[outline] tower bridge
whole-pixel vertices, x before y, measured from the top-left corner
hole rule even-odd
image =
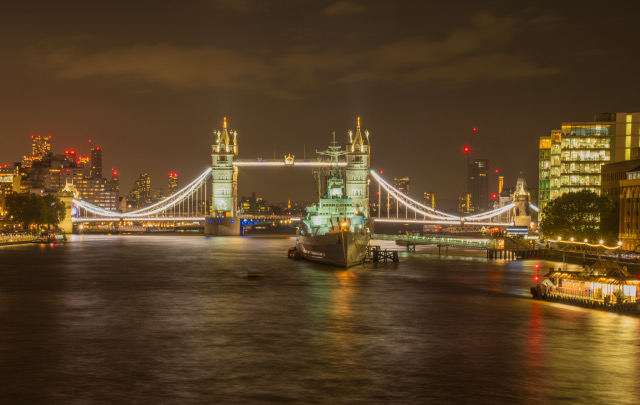
[[[360,207],[365,216],[378,223],[413,223],[465,227],[507,227],[515,225],[529,225],[529,209],[538,209],[530,204],[523,188],[517,192],[513,203],[490,211],[461,216],[439,211],[420,203],[399,191],[370,168],[371,148],[368,131],[361,132],[359,117],[355,133],[349,130],[347,146],[343,151],[334,140],[329,149],[341,153],[328,155],[318,152],[319,157],[314,159],[297,159],[290,154],[278,159],[253,158],[239,158],[237,132],[228,130],[226,117],[221,130],[215,131],[211,149],[211,167],[206,169],[194,180],[173,195],[151,205],[137,210],[122,212],[111,211],[74,198],[72,220],[75,224],[84,222],[122,224],[141,223],[179,223],[198,222],[204,225],[205,233],[220,235],[239,235],[243,224],[247,223],[238,214],[238,203],[237,190],[239,167],[312,167],[320,170],[339,167],[344,177],[346,197],[352,199],[354,205]],[[378,185],[377,200],[370,198],[370,185]],[[370,203],[377,208],[374,216],[370,211]],[[506,212],[509,221],[499,222]],[[394,215],[391,215],[392,202],[396,205]],[[318,190],[323,189],[319,183]]]

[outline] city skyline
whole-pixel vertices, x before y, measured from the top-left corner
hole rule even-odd
[[[326,147],[334,130],[339,144],[346,144],[348,130],[354,130],[356,117],[361,116],[363,129],[371,131],[372,168],[384,171],[387,178],[410,176],[415,196],[431,189],[441,199],[454,201],[456,195],[466,189],[466,157],[461,147],[471,146],[471,159],[489,159],[491,174],[496,167],[511,187],[522,170],[530,186],[537,183],[537,145],[540,136],[547,135],[562,122],[588,121],[601,112],[639,111],[634,96],[640,86],[634,75],[633,12],[609,14],[587,4],[580,10],[545,2],[525,7],[501,2],[430,7],[409,2],[398,3],[342,1],[307,4],[285,1],[266,6],[260,2],[205,1],[162,8],[144,2],[131,5],[115,2],[99,12],[72,4],[54,5],[42,2],[14,6],[1,17],[7,63],[1,67],[3,88],[0,163],[12,163],[28,151],[30,134],[53,135],[53,151],[59,153],[72,148],[83,151],[89,138],[104,151],[104,166],[118,168],[122,188],[127,191],[141,172],[163,181],[168,172],[178,172],[186,182],[209,165],[213,130],[219,130],[226,115],[230,129],[237,131],[241,157],[280,157],[289,153],[300,157]],[[308,170],[240,170],[239,194],[257,193],[272,201],[313,199],[313,180]],[[583,21],[598,21],[598,30]],[[629,12],[638,7],[628,2]]]

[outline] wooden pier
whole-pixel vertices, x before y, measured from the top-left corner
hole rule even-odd
[[[516,260],[530,258],[535,258],[540,257],[541,254],[540,249],[526,249],[518,248],[516,249],[487,249],[487,259],[493,259]]]
[[[399,262],[399,257],[398,250],[394,250],[386,249],[382,250],[380,246],[368,246],[367,255],[365,261],[376,263],[381,262],[387,263],[390,259],[393,262]],[[415,245],[414,250],[415,252]]]

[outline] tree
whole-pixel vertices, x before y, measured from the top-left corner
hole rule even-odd
[[[49,225],[57,228],[58,224],[65,219],[66,215],[66,208],[64,202],[54,195],[48,194],[43,197],[45,206],[47,207],[46,214],[47,212],[47,222]]]
[[[22,224],[23,229],[29,229],[31,224],[42,224],[46,222],[46,208],[44,204],[44,200],[41,196],[27,192],[23,193],[16,193],[14,192],[7,195],[5,205],[8,217]]]
[[[24,229],[29,229],[32,224],[38,225],[45,224],[56,226],[66,217],[66,209],[64,203],[58,198],[53,195],[48,195],[42,196],[26,192],[24,193],[14,193],[7,194],[5,204],[7,216],[15,221],[21,223]]]
[[[579,192],[567,193],[550,202],[544,209],[540,225],[542,233],[548,237],[560,237],[564,239],[575,238],[579,240],[587,239],[593,241],[603,239],[615,238],[613,231],[617,219],[614,215],[615,209],[613,202],[608,197],[600,196],[593,192],[584,190]]]

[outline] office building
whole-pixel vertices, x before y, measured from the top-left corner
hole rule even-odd
[[[110,183],[104,178],[83,178],[73,182],[78,193],[78,198],[82,200],[109,210],[114,211],[118,211],[118,195],[117,191],[113,191]]]
[[[488,160],[484,159],[477,159],[468,165],[468,190],[467,190],[471,197],[471,210],[476,212],[481,211],[486,211],[489,207],[488,184]]]
[[[424,192],[423,200],[423,204],[433,209],[436,209],[436,202],[435,200],[436,196],[435,192]]]
[[[246,215],[270,215],[273,211],[273,207],[267,204],[267,201],[262,199],[261,197],[257,197],[253,191],[250,197],[241,196],[240,208],[242,213]]]
[[[130,208],[140,208],[152,203],[152,199],[151,180],[148,174],[145,173],[140,175],[140,179],[136,180],[135,184],[133,188],[130,192],[127,198],[127,206]]]
[[[62,191],[65,187],[67,183],[74,183],[83,177],[82,169],[78,168],[75,163],[71,161],[64,155],[54,155],[49,153],[41,159],[34,160],[32,166],[28,167],[24,167],[18,164],[17,169],[17,175],[14,181],[16,182],[16,191],[21,190],[40,190],[43,192],[52,193]]]
[[[640,212],[638,200],[640,193],[640,165],[629,170],[625,174],[625,178],[619,181],[619,232],[618,237],[622,244],[622,250],[640,250]]]
[[[401,193],[405,195],[409,195],[410,177],[394,177],[394,187]],[[404,216],[404,212],[401,208],[399,203],[396,199],[389,195],[388,205],[386,201],[381,205],[386,206],[386,210],[393,216],[398,215],[398,211],[402,212]]]
[[[111,183],[111,190],[116,192],[119,193],[119,184],[118,171],[113,168],[112,169],[112,179],[110,183]]]
[[[410,179],[409,177],[394,177],[394,187],[403,194],[405,195],[409,195],[409,191]]]
[[[68,160],[72,162],[77,163],[77,155],[75,150],[65,150],[65,156]]]
[[[51,143],[52,135],[45,136],[37,135],[31,135],[32,145],[32,150],[31,159],[34,161],[38,161],[43,159],[47,155],[51,152]]]
[[[174,194],[178,191],[178,174],[174,172],[170,172],[172,173],[169,173],[168,184],[168,195],[170,196]]]
[[[97,178],[102,178],[102,152],[101,148],[97,147],[90,150],[90,166],[89,177],[94,179]]]
[[[640,112],[629,113],[628,112],[596,114],[592,122],[566,122],[561,124],[561,129],[552,131],[550,135],[541,137],[539,148],[539,176],[538,199],[539,207],[543,208],[550,201],[565,193],[589,190],[601,195],[602,189],[602,166],[607,163],[626,161],[639,158],[640,142]]]
[[[472,208],[471,199],[471,194],[467,192],[463,192],[458,194],[457,203],[457,209],[458,213],[463,214],[470,213]]]

